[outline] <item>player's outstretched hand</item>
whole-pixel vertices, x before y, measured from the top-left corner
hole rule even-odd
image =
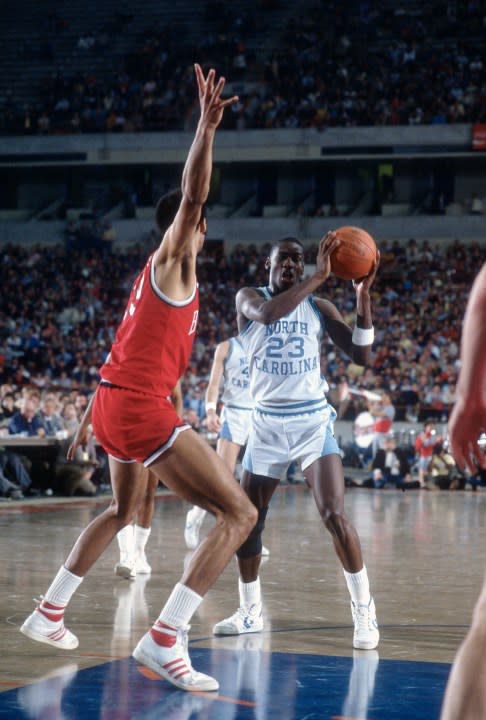
[[[223,100],[221,96],[225,83],[225,78],[221,77],[216,81],[216,74],[214,69],[210,69],[206,78],[200,65],[195,63],[195,71],[199,93],[199,99],[201,110],[201,117],[200,121],[208,128],[216,128],[221,121],[223,114],[225,108],[235,103],[239,100],[239,96],[233,96],[227,99]]]

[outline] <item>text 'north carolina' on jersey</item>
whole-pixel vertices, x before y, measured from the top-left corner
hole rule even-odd
[[[272,323],[266,324],[250,321],[240,336],[248,358],[250,369],[250,392],[257,409],[264,412],[282,414],[299,414],[321,410],[328,404],[325,395],[329,387],[321,375],[320,362],[320,352],[323,329],[323,318],[310,295],[287,315]],[[272,296],[268,288],[257,288],[268,301]]]
[[[102,366],[100,373],[103,380],[130,389],[159,396],[167,397],[171,394],[178,380],[185,370],[191,353],[197,325],[199,302],[199,295],[197,284],[190,298],[184,301],[174,301],[165,296],[155,284],[154,254],[147,261],[145,267],[134,282],[123,319],[118,328],[111,352],[111,359]]]
[[[224,387],[221,399],[225,406],[230,407],[250,410],[253,406],[250,394],[249,381],[249,366],[245,351],[239,338],[233,337],[229,339],[229,347],[228,352],[224,361]]]

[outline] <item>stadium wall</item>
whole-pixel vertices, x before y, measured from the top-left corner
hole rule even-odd
[[[214,155],[215,162],[228,162],[317,160],[332,157],[348,158],[353,157],[405,156],[416,157],[438,154],[443,155],[472,154],[472,126],[468,124],[420,126],[331,128],[321,131],[314,129],[221,131],[217,136]],[[0,166],[66,164],[138,164],[183,163],[193,137],[192,133],[170,133],[110,134],[0,137]]]
[[[306,243],[319,240],[325,232],[341,225],[348,224],[364,227],[373,235],[379,245],[386,241],[414,239],[419,241],[427,240],[433,243],[450,244],[456,239],[466,243],[477,242],[486,247],[486,216],[449,217],[445,216],[417,216],[390,218],[364,216],[349,218],[252,218],[212,219],[209,223],[208,239],[223,241],[228,252],[237,244],[262,244],[287,235],[295,235]],[[61,221],[49,222],[0,222],[0,246],[10,243],[29,245],[38,244],[45,245],[63,243],[65,223]],[[143,239],[155,227],[151,220],[118,220],[111,222],[117,233],[116,247],[120,250]]]

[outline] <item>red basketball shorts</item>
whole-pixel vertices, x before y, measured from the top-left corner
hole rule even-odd
[[[190,428],[177,414],[171,401],[165,398],[145,394],[126,389],[101,384],[97,390],[92,410],[92,424],[95,437],[108,454],[123,462],[131,462],[136,461],[148,466],[152,463],[166,450],[171,446],[180,432]]]

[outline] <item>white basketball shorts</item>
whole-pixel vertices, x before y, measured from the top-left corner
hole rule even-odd
[[[303,471],[319,458],[331,454],[341,454],[333,430],[333,423],[336,417],[336,412],[331,406],[312,413],[289,415],[268,414],[257,409],[253,410],[251,428],[242,464],[243,468],[255,474],[279,479],[283,477],[292,461],[298,461]]]
[[[219,438],[228,440],[241,446],[246,445],[248,439],[251,423],[252,409],[230,407],[224,406],[221,415],[222,426],[218,436]]]

